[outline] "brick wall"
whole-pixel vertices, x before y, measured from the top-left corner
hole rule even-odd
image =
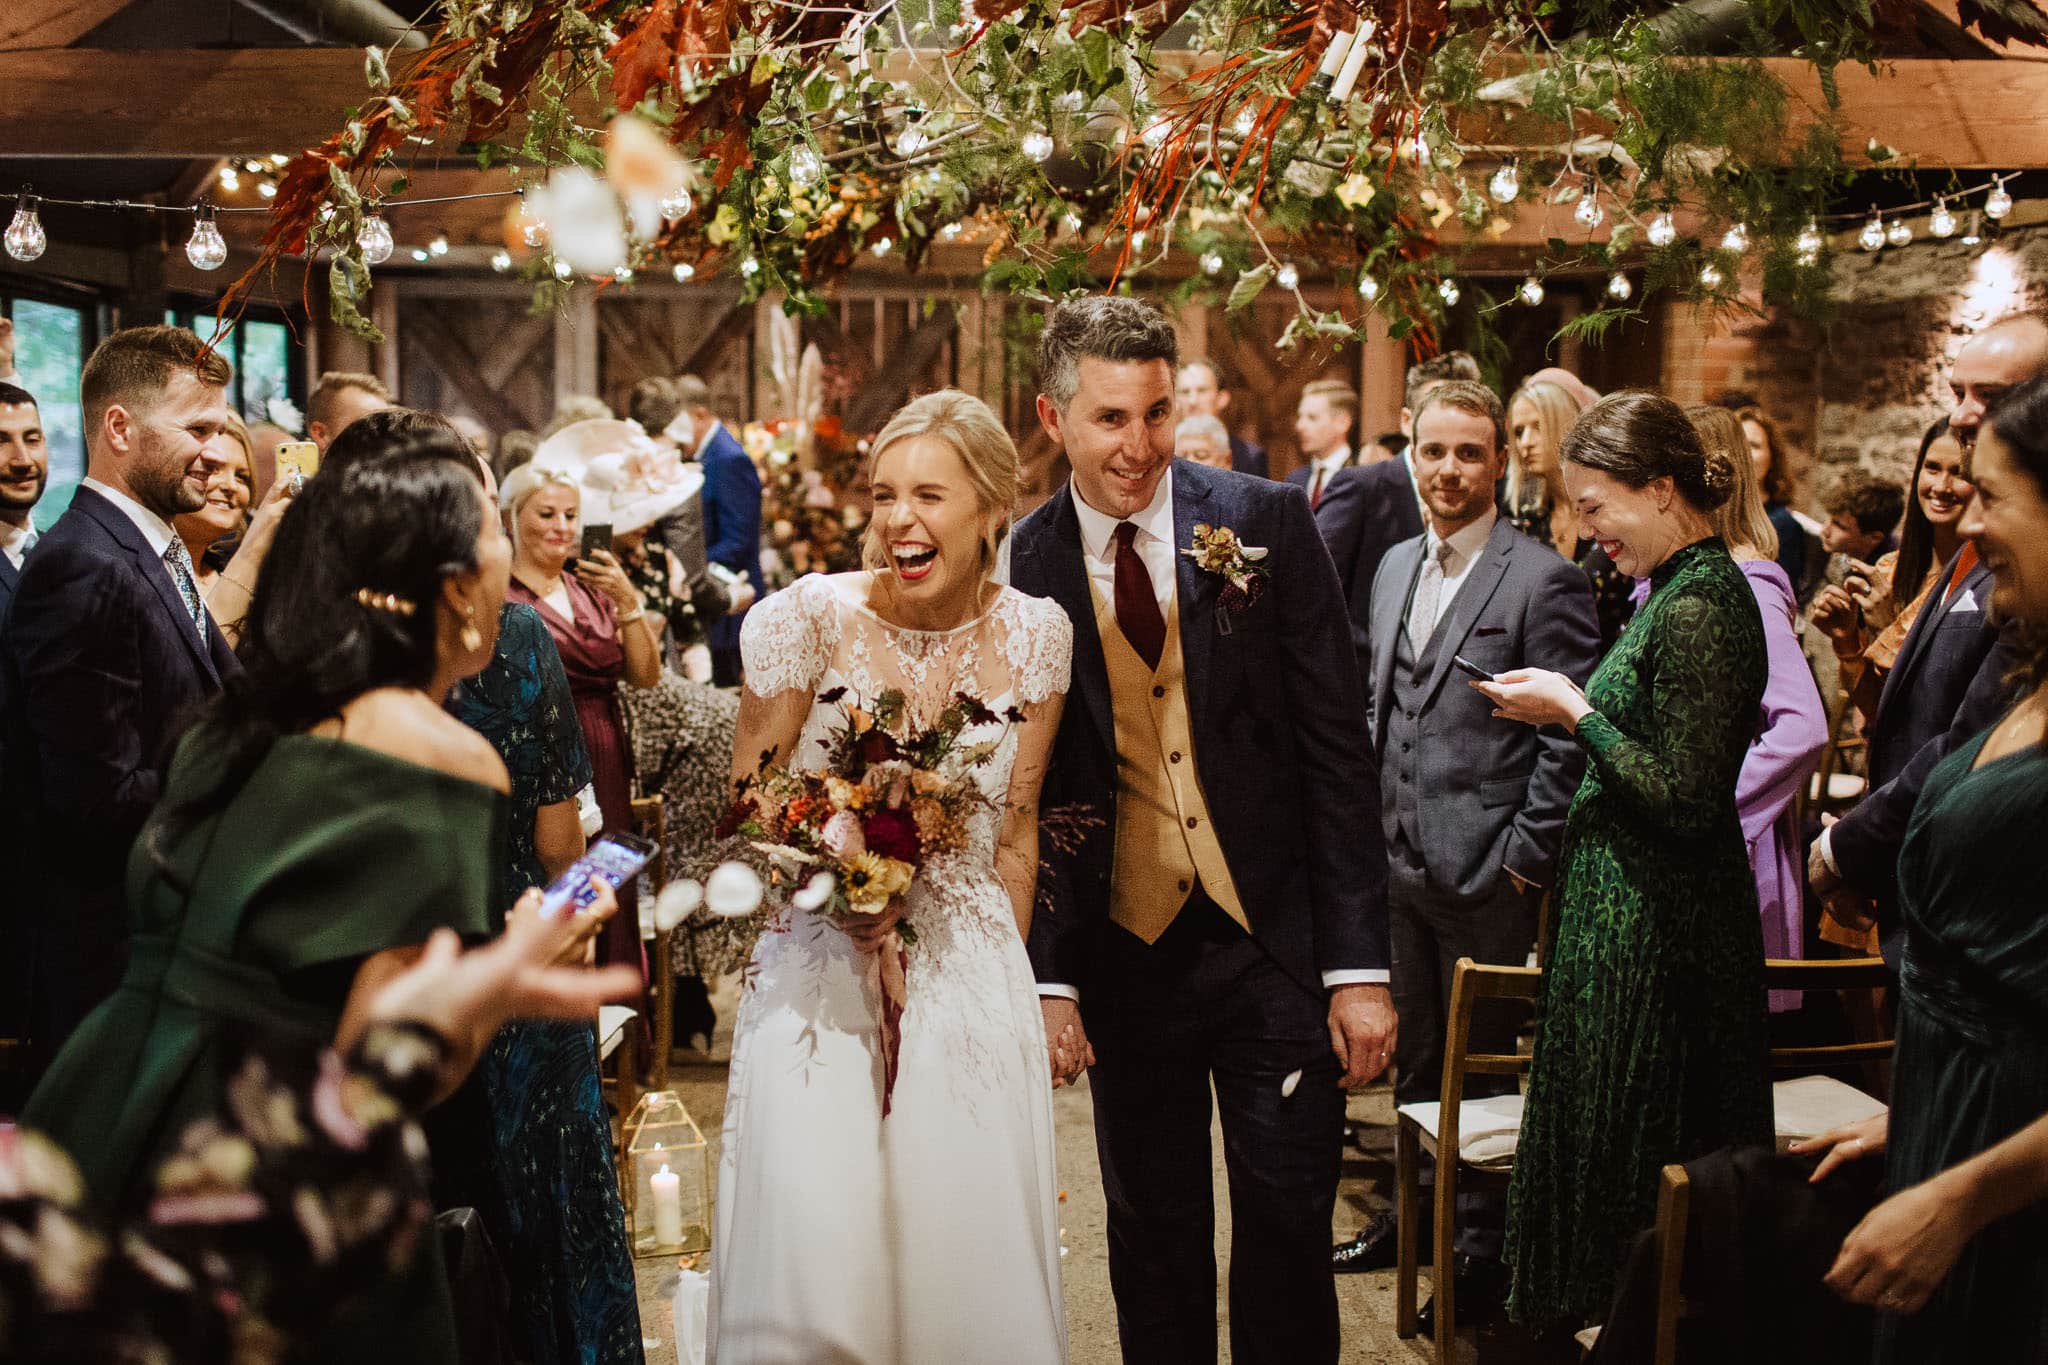
[[[1731,389],[1752,393],[1776,425],[1788,449],[1794,476],[1805,498],[1810,488],[1821,378],[1819,329],[1808,321],[1771,312],[1763,316],[1731,315],[1716,317],[1686,304],[1666,303],[1662,315],[1662,390],[1681,404],[1708,401]]]

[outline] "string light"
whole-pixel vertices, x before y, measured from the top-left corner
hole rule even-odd
[[[1439,282],[1437,289],[1440,298],[1446,307],[1456,306],[1461,296],[1461,290],[1454,278],[1448,276]]]
[[[1929,221],[1929,230],[1935,238],[1944,240],[1954,235],[1957,229],[1957,220],[1947,204],[1946,198],[1938,199]]]
[[[1699,274],[1699,283],[1704,287],[1710,289],[1718,288],[1724,281],[1724,274],[1717,266],[1710,262],[1703,267]]]
[[[436,257],[446,256],[451,250],[450,242],[445,231],[439,231],[431,240],[428,247],[430,254]]]
[[[275,181],[266,178],[258,183],[258,192],[261,197],[267,200],[274,199],[278,192],[278,187]]]
[[[512,268],[514,261],[510,252],[501,248],[493,254],[490,260],[491,267],[495,273],[506,273]]]
[[[1968,231],[1960,240],[1963,245],[1973,247],[1981,243],[1981,217],[1979,212],[1972,210]]]
[[[1296,289],[1299,284],[1299,273],[1297,267],[1291,262],[1281,264],[1275,276],[1275,283],[1283,289],[1291,291]]]
[[[1519,194],[1518,162],[1515,158],[1511,158],[1495,172],[1488,182],[1488,193],[1497,202],[1504,204],[1513,202]]]
[[[1035,129],[1020,140],[1020,150],[1030,160],[1037,163],[1043,163],[1051,157],[1055,148],[1054,140],[1049,133],[1041,129]]]
[[[801,144],[791,152],[788,164],[790,180],[794,186],[806,189],[816,184],[823,174],[822,163],[816,151],[809,146]]]
[[[870,247],[871,254],[879,259],[887,256],[893,248],[893,239],[886,235],[877,239]]]
[[[1525,279],[1518,292],[1522,302],[1529,307],[1539,306],[1543,302],[1545,295],[1544,285],[1532,274]]]
[[[671,274],[676,283],[687,283],[694,278],[695,272],[694,266],[687,262],[678,262],[673,266]]]
[[[1894,218],[1886,233],[1886,240],[1892,247],[1904,247],[1913,240],[1913,234],[1909,224],[1902,218]]]
[[[1994,180],[1993,186],[1986,199],[1983,209],[1984,215],[1995,221],[2003,220],[2013,210],[2014,202],[2011,196],[2006,190],[2003,177]]]
[[[1257,125],[1257,112],[1250,103],[1247,103],[1234,118],[1232,126],[1234,132],[1240,139],[1251,137]]]
[[[909,123],[895,136],[894,147],[899,157],[906,159],[914,157],[928,145],[929,137],[920,126],[914,123]]]
[[[1086,105],[1086,95],[1081,91],[1076,89],[1066,91],[1054,97],[1053,103],[1057,110],[1070,114],[1079,113]]]
[[[761,268],[757,259],[750,257],[742,261],[740,268],[742,275],[750,278],[759,272]]]
[[[1672,215],[1668,211],[1657,214],[1652,220],[1647,229],[1647,238],[1652,245],[1658,247],[1668,247],[1675,241],[1677,233]]]
[[[203,271],[218,269],[228,259],[228,247],[218,227],[212,205],[203,202],[196,211],[194,228],[185,248],[187,259],[196,268]]]
[[[1869,219],[1858,234],[1858,244],[1865,252],[1874,252],[1880,250],[1885,243],[1885,231],[1883,221],[1874,206]]]
[[[1810,219],[1794,240],[1794,247],[1800,263],[1810,265],[1816,263],[1824,246],[1824,239],[1815,220]]]
[[[373,213],[364,220],[356,241],[366,264],[373,265],[381,264],[389,259],[395,248],[395,241],[389,225],[380,215]]]
[[[688,217],[694,208],[694,197],[687,185],[678,187],[669,194],[658,201],[658,208],[664,219],[674,221]]]
[[[1721,240],[1721,249],[1738,255],[1746,252],[1749,246],[1749,240],[1746,224],[1738,221],[1729,227]]]
[[[1617,301],[1626,301],[1632,296],[1633,286],[1628,276],[1621,272],[1615,272],[1606,284],[1606,294]]]
[[[1373,302],[1381,292],[1381,287],[1378,281],[1370,273],[1360,275],[1357,286],[1358,292],[1367,303]]]
[[[635,273],[629,265],[622,263],[613,270],[613,279],[620,284],[627,284],[633,281]]]
[[[553,263],[553,272],[558,280],[567,281],[572,273],[570,266],[565,262],[558,259]]]
[[[31,193],[25,191],[18,196],[15,213],[4,235],[4,247],[10,257],[23,262],[31,262],[42,256],[47,248],[47,238],[39,219],[39,199]]]
[[[1224,260],[1220,253],[1213,251],[1205,252],[1200,258],[1199,265],[1204,275],[1215,276],[1220,274],[1225,264]]]
[[[1130,249],[1134,252],[1142,253],[1146,248],[1148,240],[1146,232],[1140,231],[1130,235],[1129,242]]]
[[[218,173],[219,182],[223,189],[230,192],[238,191],[240,186],[238,169],[232,164],[226,164],[221,167]]]
[[[1172,131],[1172,120],[1163,113],[1149,123],[1141,134],[1143,141],[1150,147],[1157,149],[1167,141]]]
[[[1598,228],[1605,218],[1605,212],[1599,202],[1597,185],[1591,175],[1586,175],[1583,180],[1581,193],[1573,213],[1574,220],[1589,231]]]

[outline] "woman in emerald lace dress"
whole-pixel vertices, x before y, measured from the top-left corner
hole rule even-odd
[[[1564,676],[1540,670],[1515,671],[1478,686],[1509,720],[1564,726],[1588,752],[1589,768],[1569,813],[1556,890],[1556,943],[1546,973],[1530,1086],[1510,1192],[1507,1247],[1513,1315],[1524,1322],[1551,1323],[1597,1312],[1611,1297],[1622,1239],[1651,1220],[1659,1168],[1726,1145],[1769,1142],[1772,1130],[1758,899],[1735,801],[1736,780],[1753,734],[1768,667],[1757,600],[1708,519],[1734,487],[1727,454],[1707,454],[1680,408],[1658,395],[1627,391],[1599,401],[1573,426],[1562,447],[1566,481],[1583,528],[1625,573],[1651,579],[1649,598],[1581,692]]]

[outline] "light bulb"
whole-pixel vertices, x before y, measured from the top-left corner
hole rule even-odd
[[[1995,181],[1992,189],[1986,199],[1983,209],[1984,214],[1995,221],[2004,219],[2012,210],[2014,201],[2005,188],[2003,180]]]
[[[1039,129],[1026,134],[1020,141],[1020,150],[1026,157],[1034,162],[1043,163],[1051,157],[1055,148],[1054,140],[1049,133]]]
[[[287,154],[281,153],[272,153],[269,159],[273,166],[282,167],[287,164],[290,158]]]
[[[1437,290],[1440,298],[1446,307],[1455,306],[1461,296],[1461,290],[1454,278],[1447,277],[1440,281]]]
[[[672,269],[672,277],[678,283],[686,283],[693,279],[695,274],[694,266],[687,262],[677,262]]]
[[[509,251],[501,249],[494,253],[490,259],[491,268],[497,273],[506,273],[512,268],[514,261]]]
[[[658,201],[658,208],[665,220],[678,220],[688,217],[694,208],[694,198],[688,186],[680,186]]]
[[[1079,89],[1066,91],[1054,97],[1053,101],[1055,108],[1062,112],[1071,114],[1080,112],[1086,105],[1086,96]]]
[[[957,241],[962,235],[964,229],[959,222],[944,224],[939,233],[940,239],[947,242]]]
[[[1710,289],[1718,288],[1724,281],[1724,276],[1719,267],[1710,262],[1701,269],[1699,276],[1699,283],[1704,287]]]
[[[1886,240],[1892,247],[1902,247],[1908,245],[1913,239],[1913,233],[1908,223],[1902,218],[1894,218],[1886,233]]]
[[[1668,211],[1657,214],[1649,224],[1646,235],[1652,245],[1658,247],[1669,247],[1675,240],[1677,235],[1674,220]]]
[[[223,189],[232,192],[238,190],[240,182],[238,169],[231,164],[220,167],[219,180]]]
[[[428,248],[429,252],[436,257],[446,256],[451,249],[449,241],[445,232],[437,232],[430,242]]]
[[[883,236],[875,241],[870,248],[872,254],[878,259],[887,256],[893,248],[893,239],[887,236]]]
[[[228,248],[219,230],[212,205],[202,204],[197,211],[193,232],[185,247],[188,260],[195,268],[204,271],[216,270],[227,261]]]
[[[1604,220],[1605,212],[1599,202],[1597,186],[1589,174],[1584,180],[1580,197],[1574,209],[1573,216],[1576,222],[1588,230],[1596,229]]]
[[[1882,248],[1886,239],[1884,225],[1878,212],[1873,208],[1869,219],[1860,231],[1858,237],[1859,246],[1866,252],[1875,252]]]
[[[1721,249],[1738,255],[1747,251],[1749,242],[1746,224],[1737,221],[1728,228],[1721,240]]]
[[[274,199],[278,192],[278,187],[274,181],[266,179],[258,183],[258,194],[266,200]]]
[[[1298,271],[1294,263],[1288,262],[1280,266],[1275,275],[1275,283],[1283,289],[1292,291],[1298,287],[1300,280]]]
[[[1167,115],[1158,115],[1143,131],[1142,138],[1147,145],[1156,149],[1164,144],[1172,134],[1172,121]]]
[[[1257,124],[1257,113],[1248,102],[1239,112],[1233,121],[1232,129],[1239,138],[1246,138],[1251,136]]]
[[[1964,236],[1960,239],[1962,244],[1966,246],[1977,246],[1981,241],[1981,214],[1977,211],[1972,211],[1968,228]]]
[[[1431,151],[1425,133],[1419,130],[1413,139],[1412,150],[1416,164],[1421,167],[1428,167],[1431,163]]]
[[[1488,193],[1495,201],[1505,204],[1515,200],[1519,192],[1519,179],[1517,162],[1511,159],[1495,171],[1488,184]]]
[[[430,260],[430,254],[426,248],[412,248],[410,253],[415,262],[424,263]]]
[[[47,238],[39,219],[39,202],[38,196],[25,192],[18,196],[16,210],[4,237],[4,247],[10,257],[23,262],[31,262],[43,255],[47,248]]]
[[[807,145],[800,145],[791,152],[788,164],[789,177],[793,185],[799,188],[807,189],[816,184],[823,172],[822,163],[816,151]]]
[[[1957,229],[1957,219],[1948,207],[1945,199],[1938,199],[1935,208],[1930,216],[1929,229],[1932,235],[1938,239],[1946,239],[1954,235]]]
[[[1521,301],[1527,306],[1534,307],[1542,303],[1545,296],[1544,285],[1532,274],[1524,280],[1518,292]]]
[[[630,283],[634,278],[634,271],[629,265],[622,263],[613,270],[613,277],[616,282],[623,284]]]
[[[1369,303],[1377,298],[1381,289],[1379,282],[1371,274],[1365,274],[1360,277],[1357,286],[1359,294]]]
[[[757,274],[761,268],[759,262],[755,258],[749,257],[742,261],[740,268],[741,272],[744,276],[751,277]]]
[[[1632,296],[1633,286],[1628,276],[1620,271],[1612,275],[1607,283],[1606,292],[1610,298],[1620,301],[1626,301]]]
[[[395,242],[389,225],[381,216],[374,213],[364,219],[356,242],[367,265],[381,264],[390,258],[395,247]]]
[[[1063,230],[1070,235],[1080,233],[1085,225],[1080,216],[1070,211],[1062,215],[1060,222]]]
[[[1215,251],[1210,251],[1205,253],[1200,257],[1199,264],[1203,273],[1210,276],[1215,276],[1221,273],[1225,263],[1223,257]]]
[[[558,259],[554,263],[552,269],[558,280],[568,281],[572,273],[571,267],[564,261]]]
[[[526,205],[522,203],[519,214],[522,240],[530,248],[539,248],[546,243],[548,236],[548,229],[545,223],[531,215]]]
[[[929,140],[927,135],[922,128],[915,124],[907,124],[896,136],[894,143],[895,150],[900,157],[907,159],[914,157],[926,147]]]
[[[1804,261],[1808,258],[1817,259],[1824,245],[1824,239],[1815,220],[1809,219],[1808,223],[1795,238],[1794,245],[1796,251]]]
[[[1148,238],[1146,232],[1141,231],[1131,234],[1129,244],[1132,251],[1141,253],[1146,249]]]

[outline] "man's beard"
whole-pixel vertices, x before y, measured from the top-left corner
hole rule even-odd
[[[43,474],[36,477],[32,491],[25,495],[14,492],[10,486],[0,484],[0,510],[23,512],[30,510],[38,503],[47,486],[47,475]]]
[[[174,517],[199,510],[205,503],[205,489],[203,485],[195,488],[188,484],[185,477],[189,464],[155,463],[143,461],[130,478],[131,490],[143,505],[167,521]]]

